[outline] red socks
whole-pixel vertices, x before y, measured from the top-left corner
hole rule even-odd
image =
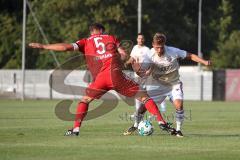
[[[157,106],[153,100],[152,99],[148,99],[145,103],[145,106],[148,111],[152,114],[156,116],[158,122],[161,122],[165,124],[166,123],[161,114]]]
[[[88,109],[88,105],[87,103],[79,102],[76,110],[75,122],[74,123],[74,128],[79,127],[80,127],[83,120],[87,113]]]

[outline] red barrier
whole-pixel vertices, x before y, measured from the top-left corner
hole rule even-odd
[[[235,69],[237,70],[226,70],[226,85],[225,92],[226,90],[225,99],[227,101],[240,101],[240,70],[238,69],[239,70]]]

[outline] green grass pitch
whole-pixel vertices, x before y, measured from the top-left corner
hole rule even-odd
[[[81,132],[79,137],[63,137],[65,130],[72,126],[72,122],[62,121],[55,116],[54,110],[55,106],[59,101],[28,100],[24,102],[15,100],[0,100],[0,160],[58,160],[121,160],[147,159],[172,160],[228,160],[232,159],[235,160],[240,158],[240,102],[211,102],[185,101],[186,118],[183,132],[185,136],[183,139],[168,135],[160,130],[154,121],[154,132],[152,136],[141,136],[137,135],[127,136],[122,135],[123,131],[130,126],[131,122],[127,116],[134,111],[134,107],[129,107],[124,102],[120,102],[117,108],[111,112],[101,117],[86,122],[82,125]],[[167,111],[167,115],[170,121],[174,121],[171,113],[175,112],[173,108],[168,102]],[[70,109],[74,112],[76,101]]]

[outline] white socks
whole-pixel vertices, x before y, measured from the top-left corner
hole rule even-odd
[[[176,110],[176,130],[179,131],[181,130],[181,127],[183,123],[184,119],[184,110]]]
[[[176,121],[176,131],[180,131],[181,130],[182,122]]]

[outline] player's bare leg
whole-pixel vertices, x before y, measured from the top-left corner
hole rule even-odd
[[[181,129],[184,119],[184,115],[183,104],[183,100],[179,99],[177,99],[173,101],[173,105],[175,106],[176,110],[176,136],[179,137],[183,137],[183,135],[181,131]]]
[[[82,97],[82,98],[78,104],[78,105],[76,109],[76,114],[74,123],[74,127],[66,132],[65,135],[66,136],[78,136],[79,134],[79,130],[83,120],[87,113],[88,109],[89,103],[94,100],[94,99],[88,96],[86,96]]]

